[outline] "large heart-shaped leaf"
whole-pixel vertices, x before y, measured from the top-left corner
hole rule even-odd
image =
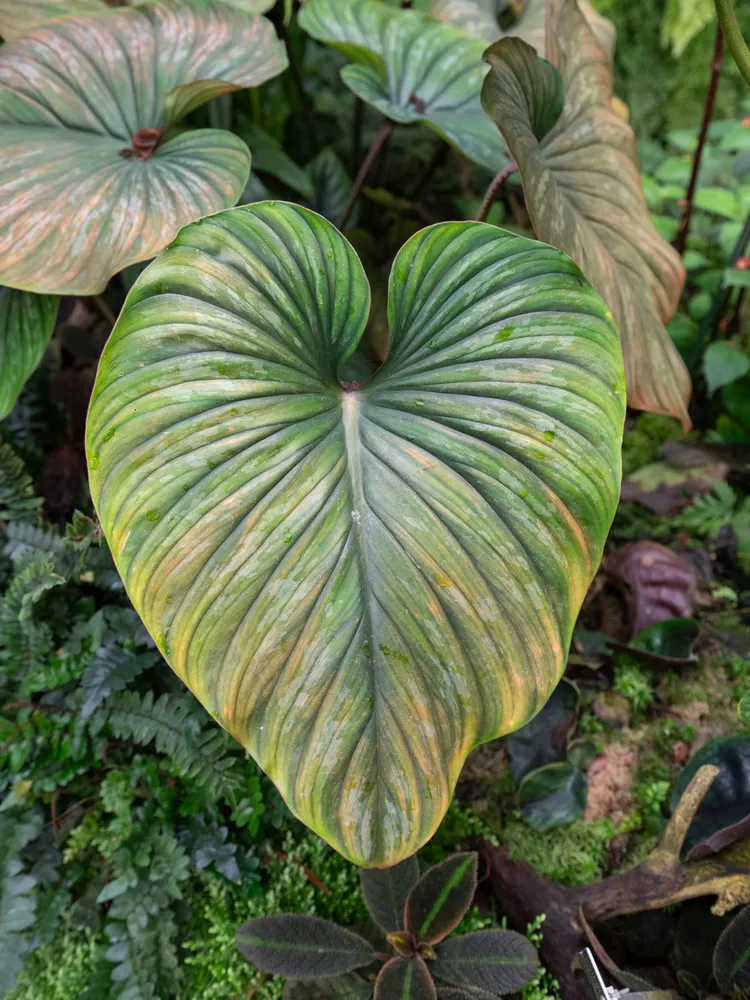
[[[390,281],[390,357],[374,377],[356,391],[342,390],[335,370],[353,351],[367,322],[369,291],[362,267],[348,241],[327,221],[300,206],[271,202],[236,208],[187,227],[135,283],[100,363],[86,432],[92,494],[127,591],[168,661],[219,721],[243,743],[277,784],[294,813],[362,867],[387,867],[410,855],[432,835],[447,807],[464,758],[475,745],[521,726],[543,705],[562,673],[573,623],[598,562],[619,494],[624,382],[619,341],[605,305],[564,253],[480,223],[443,223],[414,235],[396,256]]]
[[[7,41],[13,41],[43,24],[60,17],[81,16],[106,12],[113,6],[138,6],[148,3],[152,5],[163,0],[131,0],[127,3],[112,3],[111,7],[105,0],[0,0],[0,35]],[[221,2],[250,14],[261,14],[272,7],[276,0],[221,0]],[[210,6],[214,0],[179,0],[184,7],[192,6],[194,8]]]
[[[653,228],[644,198],[636,162],[635,138],[631,128],[609,107],[613,93],[610,60],[597,41],[574,0],[562,0],[552,22],[565,94],[565,108],[555,127],[539,141],[531,126],[538,117],[538,105],[546,93],[548,64],[537,58],[530,62],[531,50],[519,39],[504,39],[489,48],[485,56],[491,68],[483,86],[482,103],[502,132],[521,172],[528,210],[539,238],[570,253],[610,306],[622,339],[628,387],[628,403],[635,408],[676,416],[689,428],[690,377],[665,327],[675,313],[686,274],[679,255]]]
[[[343,51],[354,63],[341,70],[342,79],[355,94],[397,123],[406,124],[421,121],[435,129],[470,158],[494,171],[499,170],[508,158],[504,143],[480,105],[479,94],[487,68],[482,62],[484,43],[468,36],[453,25],[440,23],[416,11],[390,7],[379,0],[307,0],[299,15],[300,24],[310,35]]]
[[[0,419],[4,418],[12,409],[25,382],[38,364],[53,332],[60,298],[53,296],[41,296],[0,287]]]
[[[286,53],[269,22],[219,3],[193,6],[165,2],[151,8],[117,10],[90,17],[70,17],[41,27],[0,50],[0,283],[35,292],[90,294],[101,292],[111,276],[127,265],[153,256],[189,221],[235,203],[247,180],[250,156],[247,147],[236,135],[215,129],[186,132],[161,141],[168,101],[173,115],[223,91],[256,85],[285,69]]]

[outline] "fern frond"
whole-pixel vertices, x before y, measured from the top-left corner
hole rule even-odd
[[[155,650],[136,654],[113,643],[99,648],[94,657],[85,670],[82,677],[82,686],[85,692],[85,696],[80,714],[83,721],[87,720],[93,713],[112,693],[122,691],[143,672],[156,664],[160,658]]]
[[[67,542],[57,533],[44,527],[28,523],[11,522],[7,526],[7,540],[4,551],[12,560],[17,569],[21,569],[36,557],[47,556],[54,564],[56,571],[67,577],[73,575],[76,559]]]
[[[42,556],[34,559],[13,577],[0,606],[0,662],[5,661],[13,672],[20,671],[25,676],[43,666],[52,649],[51,630],[47,624],[36,621],[34,617],[34,606],[48,590],[65,583],[66,579],[55,571],[55,567],[50,557]]]
[[[8,444],[0,444],[0,521],[26,522],[32,524],[39,523],[41,516],[40,511],[42,500],[34,496],[33,484],[25,469],[23,461]]]
[[[117,738],[130,740],[141,745],[147,745],[153,742],[158,752],[171,756],[182,749],[188,738],[197,736],[201,728],[201,721],[198,712],[198,703],[189,694],[177,695],[164,694],[154,701],[153,692],[149,691],[143,696],[133,691],[124,691],[112,697],[109,722]]]
[[[201,732],[206,715],[191,695],[176,696],[165,694],[154,701],[152,691],[142,696],[132,691],[125,691],[112,698],[109,721],[117,738],[126,738],[142,745],[154,742],[157,750],[170,758],[175,770],[181,777],[193,779],[199,786],[210,789],[218,796],[232,801],[236,792],[241,790],[244,779],[238,768],[237,744],[230,735],[218,727]]]

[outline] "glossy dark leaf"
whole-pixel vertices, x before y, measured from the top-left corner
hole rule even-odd
[[[405,926],[419,941],[433,944],[441,940],[456,927],[465,914],[472,902],[477,882],[477,854],[473,853],[458,853],[428,870],[410,892],[406,904],[406,917]]]
[[[415,956],[411,958],[393,958],[381,970],[376,981],[374,996],[375,1000],[436,1000],[436,988],[426,964],[421,958]]]
[[[315,978],[341,975],[370,963],[374,957],[373,948],[362,938],[322,918],[290,914],[248,920],[237,931],[237,948],[249,962],[266,972],[289,977]]]
[[[689,618],[692,614],[696,596],[695,574],[688,563],[669,549],[653,541],[640,541],[625,545],[606,561],[605,570],[613,577],[622,581],[629,589],[631,623],[634,634],[639,634],[653,623],[679,617]]]
[[[750,992],[750,906],[743,908],[728,927],[722,933],[715,948],[713,962],[714,975],[723,993],[729,997],[737,988],[744,993]]]
[[[436,950],[436,958],[430,967],[435,977],[457,986],[476,988],[495,994],[503,994],[519,990],[529,983],[539,972],[539,964],[535,949],[525,936],[511,931],[489,929],[455,937],[441,944]]]
[[[587,795],[587,783],[585,775],[570,763],[563,762],[550,764],[528,774],[521,783],[519,790],[519,799],[523,816],[526,822],[535,829],[542,832],[572,823],[583,815],[586,807]]]
[[[671,805],[674,810],[687,786],[702,765],[708,764],[720,767],[720,772],[706,793],[689,828],[682,850],[686,859],[695,860],[717,852],[750,835],[750,736],[737,736],[712,739],[696,753],[681,773],[672,793]]]
[[[508,736],[506,744],[510,758],[510,769],[516,784],[531,771],[548,764],[565,759],[569,735],[576,721],[579,699],[578,689],[563,677],[543,709],[527,724]]]
[[[386,869],[364,869],[360,871],[360,881],[366,904],[374,922],[387,934],[405,927],[405,908],[407,897],[419,878],[419,866],[415,855],[413,855],[397,865]]]
[[[699,633],[699,623],[693,618],[673,618],[661,622],[657,622],[650,626],[635,637],[630,644],[633,648],[653,653],[666,658],[673,658],[686,659],[690,657],[693,645]]]
[[[355,973],[349,973],[344,975],[327,978],[319,980],[293,979],[287,981],[283,995],[283,1000],[371,1000],[373,993],[373,986]]]

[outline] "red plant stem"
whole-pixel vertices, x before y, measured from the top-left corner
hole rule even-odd
[[[680,255],[684,254],[693,207],[694,196],[696,187],[704,148],[714,108],[720,74],[723,62],[723,35],[721,26],[717,24],[715,43],[711,67],[711,78],[706,100],[705,108],[697,145],[694,156],[691,175],[685,197],[683,211],[676,237],[673,245]]]
[[[381,127],[374,137],[365,156],[355,180],[347,203],[338,225],[339,229],[343,232],[369,172],[375,160],[388,139],[394,130],[394,124],[390,119],[386,119]]]
[[[483,222],[486,220],[492,205],[498,192],[507,179],[518,170],[516,162],[512,160],[497,173],[486,190],[476,221]]]

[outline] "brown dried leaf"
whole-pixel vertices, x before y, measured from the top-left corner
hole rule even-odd
[[[640,541],[625,545],[606,560],[605,570],[613,578],[621,581],[629,587],[630,597],[630,617],[633,636],[637,635],[649,626],[657,622],[680,617],[688,618],[692,616],[696,598],[696,581],[694,573],[688,563],[669,549],[653,541]]]

